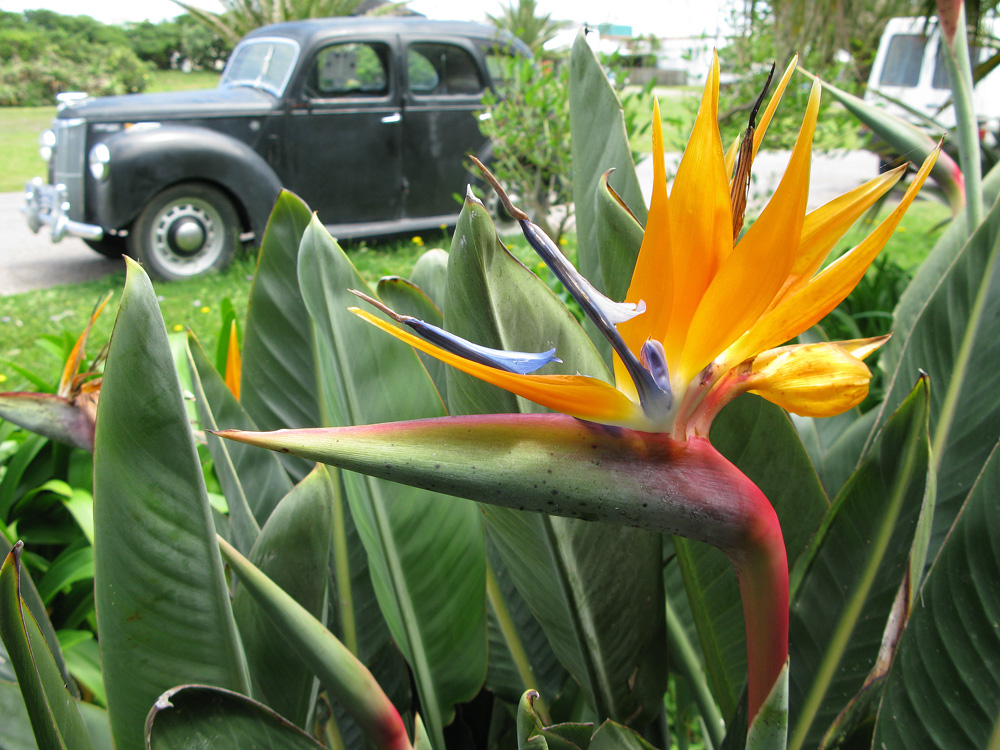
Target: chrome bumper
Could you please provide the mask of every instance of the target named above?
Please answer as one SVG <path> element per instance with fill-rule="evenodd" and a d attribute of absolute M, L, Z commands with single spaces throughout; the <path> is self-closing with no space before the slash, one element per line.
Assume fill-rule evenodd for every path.
<path fill-rule="evenodd" d="M 44 224 L 51 228 L 51 242 L 60 242 L 66 235 L 91 240 L 99 240 L 103 238 L 103 230 L 100 226 L 88 224 L 71 220 L 67 215 L 70 207 L 65 186 L 61 184 L 56 185 L 46 184 L 36 177 L 25 185 L 25 202 L 21 209 L 32 232 L 37 233 Z"/>

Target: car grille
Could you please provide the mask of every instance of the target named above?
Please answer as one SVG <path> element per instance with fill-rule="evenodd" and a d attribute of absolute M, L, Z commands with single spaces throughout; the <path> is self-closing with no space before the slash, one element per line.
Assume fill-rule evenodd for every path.
<path fill-rule="evenodd" d="M 56 135 L 55 160 L 53 183 L 65 185 L 70 206 L 69 218 L 76 221 L 83 221 L 84 205 L 83 195 L 84 187 L 84 168 L 86 141 L 86 121 L 81 118 L 70 118 L 64 119 L 56 118 L 53 123 L 53 129 Z"/>

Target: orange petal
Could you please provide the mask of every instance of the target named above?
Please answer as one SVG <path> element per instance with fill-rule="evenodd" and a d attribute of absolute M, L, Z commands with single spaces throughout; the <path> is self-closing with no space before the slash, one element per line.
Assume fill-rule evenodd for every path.
<path fill-rule="evenodd" d="M 646 310 L 644 314 L 618 325 L 618 330 L 631 351 L 637 353 L 643 342 L 650 336 L 658 338 L 662 335 L 662 329 L 656 326 L 666 326 L 672 302 L 673 286 L 670 277 L 672 265 L 667 187 L 662 134 L 662 126 L 658 101 L 654 99 L 652 133 L 654 174 L 651 202 L 640 250 L 625 301 L 636 304 L 641 300 L 646 302 Z"/>
<path fill-rule="evenodd" d="M 348 309 L 356 315 L 419 350 L 468 374 L 546 407 L 579 418 L 612 425 L 633 426 L 645 424 L 641 408 L 609 384 L 597 379 L 579 375 L 522 375 L 497 369 L 462 358 L 423 340 L 365 311 L 355 308 Z"/>
<path fill-rule="evenodd" d="M 723 360 L 727 365 L 734 366 L 756 353 L 787 341 L 815 324 L 838 305 L 854 288 L 893 232 L 933 167 L 938 151 L 934 151 L 924 162 L 899 204 L 861 244 L 839 258 L 796 292 L 786 297 L 764 316 L 724 354 Z"/>
<path fill-rule="evenodd" d="M 729 148 L 726 152 L 724 157 L 725 167 L 725 172 L 731 181 L 736 160 L 742 141 L 742 134 L 738 134 L 733 141 Z"/>
<path fill-rule="evenodd" d="M 689 380 L 745 332 L 765 311 L 786 280 L 797 253 L 808 195 L 812 137 L 818 113 L 821 87 L 814 84 L 805 116 L 787 168 L 777 189 L 758 219 L 747 231 L 706 292 L 693 319 L 678 376 Z"/>
<path fill-rule="evenodd" d="M 798 56 L 795 55 L 787 67 L 759 121 L 754 133 L 754 146 L 753 155 L 755 159 L 767 129 L 787 85 L 796 68 Z"/>
<path fill-rule="evenodd" d="M 825 260 L 830 251 L 857 219 L 893 187 L 906 171 L 904 165 L 875 178 L 807 214 L 803 225 L 799 252 L 782 292 L 778 299 L 795 291 L 810 280 Z"/>
<path fill-rule="evenodd" d="M 732 253 L 732 212 L 728 179 L 717 121 L 719 80 L 719 63 L 715 55 L 697 118 L 674 182 L 669 207 L 671 240 L 675 249 L 673 256 L 672 280 L 674 291 L 669 321 L 657 322 L 658 330 L 665 334 L 662 339 L 668 361 L 673 368 L 678 361 L 688 334 L 688 328 L 701 299 L 724 259 Z"/>
<path fill-rule="evenodd" d="M 74 380 L 80 366 L 81 361 L 85 355 L 85 346 L 93 325 L 114 293 L 109 291 L 98 304 L 87 324 L 75 343 L 68 357 L 63 369 L 57 390 L 57 394 L 65 398 L 70 396 Z"/>
<path fill-rule="evenodd" d="M 231 323 L 227 351 L 225 377 L 225 383 L 238 401 L 240 397 L 241 373 L 241 356 L 237 333 L 237 325 L 235 319 Z"/>
<path fill-rule="evenodd" d="M 749 392 L 758 394 L 789 411 L 803 416 L 826 417 L 839 414 L 859 404 L 867 395 L 871 374 L 867 366 L 845 348 L 831 342 L 823 342 L 782 348 L 762 353 L 752 362 L 753 373 L 747 382 Z"/>
<path fill-rule="evenodd" d="M 887 335 L 862 339 L 846 340 L 837 341 L 833 343 L 843 348 L 858 359 L 863 360 L 882 347 L 891 338 L 892 334 L 885 334 Z"/>

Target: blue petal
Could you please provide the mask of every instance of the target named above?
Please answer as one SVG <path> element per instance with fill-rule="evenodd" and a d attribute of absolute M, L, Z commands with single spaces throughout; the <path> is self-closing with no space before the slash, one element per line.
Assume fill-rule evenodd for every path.
<path fill-rule="evenodd" d="M 641 301 L 636 305 L 614 302 L 595 289 L 592 285 L 564 256 L 553 241 L 535 224 L 526 218 L 518 218 L 524 236 L 609 342 L 622 361 L 633 382 L 645 414 L 656 420 L 668 412 L 672 403 L 672 394 L 668 385 L 664 389 L 653 375 L 636 357 L 627 346 L 615 326 L 645 311 L 645 304 Z"/>
<path fill-rule="evenodd" d="M 498 369 L 518 374 L 529 374 L 552 362 L 562 362 L 555 354 L 555 348 L 539 353 L 511 352 L 489 348 L 473 343 L 426 322 L 411 316 L 398 314 L 380 302 L 356 290 L 351 290 L 353 294 L 368 302 L 396 321 L 409 327 L 426 340 L 449 352 L 478 363 Z"/>

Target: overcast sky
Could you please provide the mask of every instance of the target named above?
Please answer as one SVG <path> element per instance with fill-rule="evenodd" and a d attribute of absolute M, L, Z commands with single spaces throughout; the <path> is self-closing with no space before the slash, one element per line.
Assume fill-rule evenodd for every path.
<path fill-rule="evenodd" d="M 553 18 L 596 24 L 608 22 L 632 26 L 635 33 L 655 33 L 661 36 L 694 36 L 705 32 L 713 36 L 725 21 L 733 5 L 742 6 L 738 0 L 666 0 L 656 3 L 639 0 L 538 0 L 539 12 L 551 13 Z M 85 5 L 77 0 L 0 0 L 0 10 L 19 11 L 34 8 L 46 8 L 64 14 L 87 14 L 107 23 L 148 20 L 155 22 L 178 15 L 183 10 L 170 0 L 89 0 Z M 507 2 L 501 0 L 412 0 L 409 7 L 431 18 L 484 21 L 486 12 L 496 15 Z M 190 0 L 191 4 L 213 10 L 222 8 L 216 0 Z"/>

